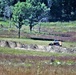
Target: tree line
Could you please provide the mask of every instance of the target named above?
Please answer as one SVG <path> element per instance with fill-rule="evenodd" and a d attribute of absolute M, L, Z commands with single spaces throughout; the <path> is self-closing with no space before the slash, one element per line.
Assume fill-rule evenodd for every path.
<path fill-rule="evenodd" d="M 53 1 L 52 5 L 50 9 L 51 9 L 50 12 L 52 16 L 52 19 L 62 21 L 71 21 L 69 20 L 73 21 L 71 20 L 76 20 L 76 0 L 53 0 Z"/>
<path fill-rule="evenodd" d="M 4 17 L 4 16 L 8 18 L 9 16 L 12 17 L 12 11 L 11 7 L 14 7 L 16 3 L 17 4 L 19 2 L 27 2 L 32 4 L 32 6 L 37 6 L 37 5 L 40 1 L 41 5 L 43 2 L 47 8 L 50 8 L 49 16 L 49 20 L 52 21 L 66 21 L 75 20 L 76 18 L 76 0 L 0 0 L 0 17 Z"/>

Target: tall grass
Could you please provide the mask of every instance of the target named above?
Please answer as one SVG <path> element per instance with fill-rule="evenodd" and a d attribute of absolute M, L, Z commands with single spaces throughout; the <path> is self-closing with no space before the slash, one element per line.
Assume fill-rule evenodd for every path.
<path fill-rule="evenodd" d="M 0 65 L 0 75 L 76 75 L 76 67 L 74 66 L 49 66 L 47 65 L 43 66 L 39 66 L 39 68 L 36 64 L 36 66 L 26 68 L 21 66 L 21 67 L 8 66 Z"/>

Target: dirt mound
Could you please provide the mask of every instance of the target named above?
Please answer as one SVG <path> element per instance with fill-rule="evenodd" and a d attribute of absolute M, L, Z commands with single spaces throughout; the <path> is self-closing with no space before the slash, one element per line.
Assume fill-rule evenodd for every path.
<path fill-rule="evenodd" d="M 11 41 L 7 41 L 1 40 L 0 43 L 0 47 L 7 47 L 16 49 L 20 49 L 23 50 L 21 49 L 26 50 L 33 50 L 31 51 L 35 50 L 33 51 L 39 51 L 50 52 L 63 53 L 76 53 L 76 47 L 72 48 L 67 48 L 56 46 L 46 46 L 34 44 L 27 45 L 29 44 L 23 44 L 19 42 Z"/>
<path fill-rule="evenodd" d="M 6 41 L 2 40 L 1 42 L 0 40 L 0 46 L 2 47 L 6 47 L 15 48 L 17 46 L 16 42 L 12 41 Z"/>

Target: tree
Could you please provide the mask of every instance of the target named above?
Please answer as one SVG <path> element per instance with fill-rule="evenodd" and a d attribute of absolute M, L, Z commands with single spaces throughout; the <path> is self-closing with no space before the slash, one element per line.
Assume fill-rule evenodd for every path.
<path fill-rule="evenodd" d="M 37 0 L 36 0 L 29 1 L 31 0 L 27 1 L 28 4 L 28 2 L 32 4 L 32 5 L 29 11 L 28 10 L 29 14 L 29 15 L 26 20 L 27 20 L 28 23 L 30 28 L 30 31 L 32 31 L 33 26 L 37 24 L 41 18 L 42 19 L 44 17 L 44 13 L 47 9 L 47 8 L 44 3 L 37 2 Z M 26 11 L 26 13 L 27 13 L 27 12 Z"/>
<path fill-rule="evenodd" d="M 52 0 L 52 2 L 53 2 L 51 7 L 50 10 L 51 8 L 50 13 L 51 15 L 54 20 L 65 21 L 76 20 L 76 4 L 75 0 Z"/>
<path fill-rule="evenodd" d="M 3 18 L 4 16 L 4 21 L 5 19 L 9 19 L 10 20 L 11 19 L 12 11 L 11 6 L 12 8 L 12 4 L 14 0 L 0 0 L 0 8 L 1 6 L 0 11 L 0 17 L 2 17 Z"/>
<path fill-rule="evenodd" d="M 24 1 L 25 2 L 27 0 L 0 0 L 0 16 L 3 16 L 3 14 L 7 6 L 10 6 L 8 7 L 13 6 L 19 1 L 23 2 Z"/>
<path fill-rule="evenodd" d="M 0 0 L 0 16 L 3 16 L 3 13 L 6 2 L 5 0 Z"/>
<path fill-rule="evenodd" d="M 52 0 L 52 6 L 50 8 L 50 14 L 52 17 L 52 21 L 55 21 L 61 18 L 62 10 L 61 4 L 61 0 Z"/>
<path fill-rule="evenodd" d="M 22 25 L 26 22 L 27 22 L 30 28 L 30 31 L 32 31 L 33 26 L 37 24 L 37 23 L 41 18 L 38 17 L 41 16 L 47 8 L 43 2 L 42 4 L 39 2 L 35 4 L 37 5 L 32 5 L 32 3 L 28 2 L 19 2 L 16 4 L 15 5 L 13 9 L 13 14 L 12 18 L 13 16 L 13 20 L 16 24 L 17 29 L 18 27 L 18 35 L 20 39 L 20 32 Z"/>
<path fill-rule="evenodd" d="M 19 2 L 16 4 L 15 5 L 13 9 L 13 13 L 12 17 L 14 22 L 15 22 L 15 25 L 18 29 L 18 36 L 20 39 L 20 32 L 21 28 L 24 23 L 24 22 L 26 15 L 29 15 L 27 14 L 29 13 L 25 14 L 26 10 L 24 10 L 28 7 L 26 7 L 26 3 L 24 2 Z"/>

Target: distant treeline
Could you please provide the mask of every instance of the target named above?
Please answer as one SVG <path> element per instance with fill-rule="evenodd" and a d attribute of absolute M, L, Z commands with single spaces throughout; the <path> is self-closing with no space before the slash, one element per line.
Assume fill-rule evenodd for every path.
<path fill-rule="evenodd" d="M 0 17 L 4 18 L 3 17 L 9 18 L 10 17 L 11 19 L 12 15 L 12 9 L 10 9 L 10 7 L 14 7 L 14 6 L 18 1 L 23 2 L 29 2 L 35 5 L 38 3 L 36 2 L 44 3 L 47 7 L 48 8 L 50 9 L 49 16 L 48 16 L 50 21 L 71 21 L 76 20 L 76 0 L 0 0 Z"/>

